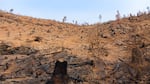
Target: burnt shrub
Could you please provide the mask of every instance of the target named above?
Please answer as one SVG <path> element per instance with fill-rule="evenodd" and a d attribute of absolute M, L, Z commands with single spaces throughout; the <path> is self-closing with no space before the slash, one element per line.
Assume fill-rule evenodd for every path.
<path fill-rule="evenodd" d="M 41 42 L 42 40 L 42 38 L 40 37 L 35 37 L 34 40 L 36 42 Z"/>
<path fill-rule="evenodd" d="M 32 48 L 23 46 L 19 46 L 21 47 L 15 47 L 10 49 L 9 52 L 12 54 L 23 54 L 28 55 L 37 53 L 38 51 Z"/>
<path fill-rule="evenodd" d="M 7 44 L 5 43 L 0 43 L 0 55 L 8 54 L 9 52 L 9 50 L 7 50 L 11 47 Z"/>
<path fill-rule="evenodd" d="M 30 47 L 21 46 L 17 47 L 13 47 L 8 45 L 9 44 L 4 43 L 0 43 L 0 55 L 5 55 L 18 54 L 28 55 L 37 53 L 39 51 L 35 49 L 34 49 Z"/>

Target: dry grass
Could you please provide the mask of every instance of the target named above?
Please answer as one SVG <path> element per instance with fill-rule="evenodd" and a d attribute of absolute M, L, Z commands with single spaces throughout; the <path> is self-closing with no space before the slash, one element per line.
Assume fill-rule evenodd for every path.
<path fill-rule="evenodd" d="M 145 74 L 141 70 L 148 72 L 150 71 L 147 67 L 150 63 L 149 59 L 150 55 L 150 28 L 150 14 L 143 14 L 139 16 L 134 16 L 126 18 L 121 19 L 118 21 L 112 21 L 101 24 L 96 24 L 92 25 L 82 26 L 66 23 L 59 22 L 51 20 L 32 18 L 32 17 L 17 15 L 0 11 L 0 41 L 9 45 L 14 48 L 22 46 L 30 47 L 34 49 L 39 50 L 41 54 L 45 54 L 49 57 L 54 55 L 54 53 L 66 52 L 71 55 L 78 57 L 82 60 L 89 59 L 94 61 L 95 66 L 87 66 L 76 68 L 79 72 L 82 69 L 88 69 L 88 74 L 84 75 L 81 72 L 80 77 L 84 80 L 83 84 L 99 84 L 103 83 L 107 84 L 109 83 L 113 84 L 118 83 L 134 83 L 138 81 L 142 83 L 142 78 Z M 132 62 L 140 62 L 145 63 L 141 66 L 133 67 L 134 63 Z M 133 76 L 139 71 L 141 76 L 135 77 Z M 123 74 L 122 73 L 127 71 L 128 68 L 131 73 Z M 136 57 L 139 52 L 142 57 L 140 58 Z M 138 48 L 135 54 L 133 49 L 134 49 Z M 116 77 L 121 75 L 120 79 Z M 140 70 L 136 71 L 137 67 Z M 145 80 L 150 80 L 146 77 Z M 144 59 L 141 62 L 140 59 Z M 130 81 L 124 81 L 131 79 Z M 148 81 L 144 81 L 145 84 Z M 52 62 L 54 62 L 54 58 L 53 60 Z M 124 75 L 124 77 L 121 76 Z M 134 77 L 134 79 L 131 78 Z"/>

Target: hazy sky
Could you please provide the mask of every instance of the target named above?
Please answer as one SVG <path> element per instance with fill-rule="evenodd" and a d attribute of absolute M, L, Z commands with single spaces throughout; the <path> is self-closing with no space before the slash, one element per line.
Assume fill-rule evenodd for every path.
<path fill-rule="evenodd" d="M 130 13 L 136 14 L 139 10 L 142 11 L 146 11 L 146 9 L 149 5 L 150 7 L 150 0 L 0 0 L 0 9 L 2 10 L 9 11 L 11 8 L 15 10 L 13 12 L 17 14 L 26 15 L 34 17 L 50 19 L 54 19 L 60 21 L 62 21 L 63 16 L 67 16 L 67 20 L 68 22 L 72 22 L 72 20 L 76 20 L 80 23 L 84 23 L 86 22 L 91 23 L 95 23 L 100 21 L 99 18 L 99 14 L 103 15 L 102 16 L 102 22 L 115 19 L 115 15 L 117 10 L 119 10 L 121 15 L 123 16 L 123 14 L 127 15 Z"/>

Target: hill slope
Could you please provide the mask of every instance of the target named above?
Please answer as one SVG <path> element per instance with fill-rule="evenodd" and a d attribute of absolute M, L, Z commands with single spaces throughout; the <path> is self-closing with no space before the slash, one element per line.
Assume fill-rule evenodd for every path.
<path fill-rule="evenodd" d="M 137 16 L 133 16 L 115 21 L 105 23 L 101 24 L 97 24 L 86 26 L 81 26 L 67 23 L 63 23 L 50 20 L 40 19 L 24 16 L 16 15 L 0 11 L 0 41 L 1 45 L 0 50 L 0 79 L 4 84 L 11 83 L 15 81 L 20 84 L 24 83 L 27 84 L 39 82 L 43 83 L 50 78 L 53 70 L 55 61 L 61 59 L 68 61 L 69 64 L 68 71 L 69 76 L 82 81 L 75 81 L 78 82 L 82 82 L 85 84 L 90 84 L 109 83 L 113 84 L 120 83 L 149 83 L 150 77 L 149 78 L 150 68 L 147 66 L 150 66 L 150 14 L 144 14 Z M 87 64 L 92 61 L 94 65 Z M 77 66 L 72 65 L 76 64 Z"/>

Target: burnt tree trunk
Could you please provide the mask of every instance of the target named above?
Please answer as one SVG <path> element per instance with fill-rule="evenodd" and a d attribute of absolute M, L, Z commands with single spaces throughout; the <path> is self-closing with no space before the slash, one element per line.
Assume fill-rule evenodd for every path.
<path fill-rule="evenodd" d="M 139 48 L 133 48 L 132 51 L 132 58 L 131 62 L 137 64 L 142 64 L 143 62 L 143 58 L 142 53 Z"/>
<path fill-rule="evenodd" d="M 47 84 L 68 84 L 69 76 L 68 78 L 67 69 L 67 62 L 66 61 L 62 62 L 58 61 L 55 63 L 55 66 L 53 74 L 51 80 L 46 83 Z"/>

